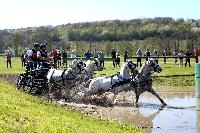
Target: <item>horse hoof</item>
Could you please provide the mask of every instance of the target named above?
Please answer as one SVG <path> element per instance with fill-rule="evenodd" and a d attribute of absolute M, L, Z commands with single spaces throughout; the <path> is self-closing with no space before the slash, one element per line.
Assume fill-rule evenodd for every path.
<path fill-rule="evenodd" d="M 162 102 L 161 108 L 163 108 L 167 106 L 168 105 L 164 102 L 163 104 Z"/>

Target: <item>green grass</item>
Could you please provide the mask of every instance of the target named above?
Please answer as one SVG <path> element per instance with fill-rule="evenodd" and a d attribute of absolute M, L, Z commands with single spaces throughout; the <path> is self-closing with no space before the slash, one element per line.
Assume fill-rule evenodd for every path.
<path fill-rule="evenodd" d="M 23 72 L 24 72 L 25 69 L 21 66 L 21 62 L 20 58 L 16 57 L 12 57 L 12 68 L 7 68 L 6 59 L 6 57 L 1 56 L 0 59 L 0 71 L 1 69 L 0 73 L 3 74 L 19 74 Z"/>
<path fill-rule="evenodd" d="M 189 75 L 194 74 L 194 59 L 191 60 L 191 67 L 180 67 L 178 61 L 177 64 L 175 64 L 173 59 L 167 59 L 167 64 L 165 64 L 163 63 L 163 59 L 161 59 L 160 58 L 159 63 L 163 69 L 164 70 L 160 73 L 154 73 L 153 76 L 158 76 L 157 80 L 156 80 L 152 83 L 157 86 L 194 86 L 195 82 L 194 76 L 187 76 L 169 77 L 163 77 L 161 76 L 180 75 Z M 20 58 L 12 58 L 12 64 L 13 68 L 6 68 L 6 61 L 5 57 L 0 57 L 0 74 L 18 74 L 24 71 L 24 68 L 21 67 L 21 63 Z M 120 70 L 120 67 L 112 67 L 112 61 L 105 61 L 105 69 L 102 71 L 95 71 L 95 77 L 100 76 L 107 76 L 115 74 Z M 133 62 L 136 63 L 136 59 L 133 59 Z M 123 63 L 124 62 L 121 62 L 121 66 Z M 138 70 L 141 68 L 137 68 Z M 144 59 L 143 60 L 144 62 Z M 69 62 L 68 63 L 69 65 Z"/>
<path fill-rule="evenodd" d="M 131 125 L 123 125 L 118 123 L 105 120 L 100 120 L 92 117 L 86 116 L 78 112 L 62 108 L 55 105 L 49 103 L 36 97 L 34 97 L 20 91 L 15 90 L 14 86 L 8 84 L 1 79 L 0 82 L 0 132 L 78 132 L 82 133 L 93 132 L 141 132 L 141 130 Z"/>

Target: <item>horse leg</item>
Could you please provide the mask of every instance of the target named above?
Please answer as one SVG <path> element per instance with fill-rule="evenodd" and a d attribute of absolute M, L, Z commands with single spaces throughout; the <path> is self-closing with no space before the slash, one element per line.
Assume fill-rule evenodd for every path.
<path fill-rule="evenodd" d="M 117 104 L 116 95 L 117 97 L 117 92 L 118 92 L 116 88 L 114 91 L 113 101 L 112 99 L 113 103 L 113 105 L 116 105 Z"/>
<path fill-rule="evenodd" d="M 135 91 L 136 99 L 135 104 L 138 105 L 138 102 L 140 94 L 144 92 L 141 88 L 139 88 L 135 89 Z"/>
<path fill-rule="evenodd" d="M 148 91 L 158 98 L 164 107 L 165 106 L 168 105 L 163 101 L 165 100 L 161 99 L 159 95 L 155 92 L 153 88 L 152 88 L 149 90 Z"/>

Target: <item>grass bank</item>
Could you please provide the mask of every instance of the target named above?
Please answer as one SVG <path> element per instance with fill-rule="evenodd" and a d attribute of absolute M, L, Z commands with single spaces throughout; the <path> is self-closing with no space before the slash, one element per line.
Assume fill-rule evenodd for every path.
<path fill-rule="evenodd" d="M 105 120 L 101 120 L 94 118 L 86 116 L 78 112 L 61 108 L 47 102 L 38 98 L 19 91 L 15 91 L 14 86 L 8 84 L 1 79 L 0 82 L 0 132 L 82 132 L 80 133 L 87 132 L 141 132 L 141 130 L 131 125 L 122 125 L 118 123 Z"/>

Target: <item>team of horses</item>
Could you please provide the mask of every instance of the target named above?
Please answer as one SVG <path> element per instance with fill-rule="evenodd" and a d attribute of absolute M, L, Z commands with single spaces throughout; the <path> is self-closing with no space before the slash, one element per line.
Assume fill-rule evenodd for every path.
<path fill-rule="evenodd" d="M 114 75 L 106 77 L 99 77 L 93 78 L 94 70 L 104 70 L 99 68 L 100 67 L 98 62 L 88 60 L 85 64 L 82 60 L 78 60 L 74 59 L 68 69 L 62 70 L 50 69 L 47 74 L 47 77 L 49 89 L 48 94 L 51 99 L 63 99 L 73 101 L 77 95 L 84 99 L 95 94 L 101 94 L 107 92 L 112 92 L 114 95 L 112 99 L 112 104 L 117 104 L 117 100 L 116 96 L 121 92 L 135 91 L 135 104 L 138 104 L 139 97 L 143 92 L 147 91 L 151 93 L 157 97 L 163 105 L 167 105 L 160 97 L 155 91 L 152 86 L 152 73 L 155 72 L 160 73 L 163 69 L 152 59 L 150 59 L 143 64 L 139 71 L 136 68 L 136 64 L 131 61 L 132 60 L 127 60 L 122 66 L 119 72 Z"/>

